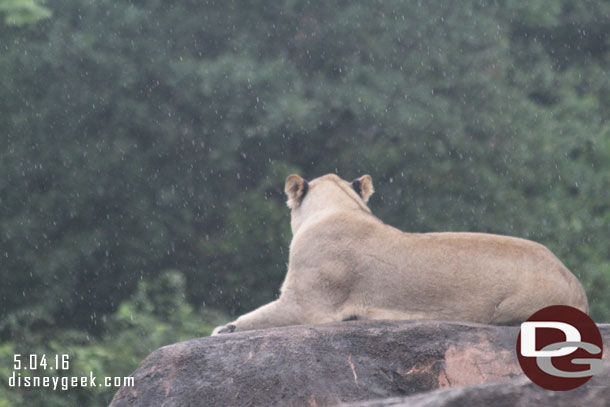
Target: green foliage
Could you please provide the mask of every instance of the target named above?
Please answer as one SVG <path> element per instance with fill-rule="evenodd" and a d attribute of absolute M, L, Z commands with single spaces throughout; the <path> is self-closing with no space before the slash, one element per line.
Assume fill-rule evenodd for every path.
<path fill-rule="evenodd" d="M 3 379 L 0 388 L 0 406 L 7 405 L 82 406 L 104 406 L 108 404 L 117 389 L 100 386 L 104 377 L 124 377 L 134 370 L 148 354 L 159 347 L 180 341 L 208 335 L 223 317 L 209 312 L 196 312 L 185 300 L 185 279 L 181 273 L 174 271 L 162 273 L 152 284 L 141 280 L 132 298 L 122 303 L 117 312 L 107 317 L 107 333 L 97 338 L 76 330 L 54 332 L 52 336 L 40 338 L 33 332 L 26 334 L 22 342 L 0 344 L 0 374 Z M 57 354 L 68 354 L 70 358 L 70 370 L 63 372 L 45 370 L 33 374 L 55 377 L 70 376 L 83 377 L 92 374 L 97 378 L 98 387 L 83 387 L 66 390 L 35 389 L 29 388 L 9 388 L 6 380 L 13 372 L 13 354 L 46 354 L 51 359 Z M 21 370 L 23 376 L 33 373 Z"/>
<path fill-rule="evenodd" d="M 37 0 L 0 0 L 0 13 L 4 15 L 4 20 L 5 24 L 18 26 L 33 23 L 39 20 L 47 18 L 51 16 L 51 11 L 42 5 L 43 1 Z"/>
<path fill-rule="evenodd" d="M 72 351 L 86 368 L 126 375 L 154 346 L 208 333 L 198 322 L 212 318 L 192 309 L 217 309 L 237 315 L 275 298 L 284 274 L 290 240 L 289 215 L 283 194 L 283 179 L 294 171 L 309 179 L 331 171 L 350 179 L 370 172 L 377 191 L 369 205 L 382 220 L 408 231 L 480 231 L 526 237 L 548 245 L 585 284 L 594 320 L 610 321 L 610 255 L 607 244 L 610 231 L 610 46 L 609 3 L 600 0 L 578 3 L 561 0 L 517 0 L 338 2 L 255 1 L 237 6 L 233 2 L 96 1 L 56 0 L 52 5 L 54 16 L 37 24 L 0 27 L 3 44 L 0 60 L 0 339 L 2 358 L 16 351 Z M 0 397 L 10 403 L 99 403 L 110 395 L 77 391 L 68 394 L 20 392 Z M 0 1 L 0 10 L 7 19 L 10 11 L 43 3 Z"/>

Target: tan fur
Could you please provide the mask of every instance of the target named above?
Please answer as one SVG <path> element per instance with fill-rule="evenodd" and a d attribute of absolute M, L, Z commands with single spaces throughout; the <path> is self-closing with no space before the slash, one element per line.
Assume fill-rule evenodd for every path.
<path fill-rule="evenodd" d="M 356 194 L 353 185 L 330 173 L 308 183 L 296 174 L 286 179 L 286 192 L 291 210 L 292 239 L 288 270 L 279 299 L 240 317 L 232 323 L 215 329 L 214 334 L 300 324 L 313 324 L 339 321 L 352 317 L 363 319 L 436 319 L 470 321 L 489 324 L 510 324 L 524 321 L 534 312 L 549 305 L 564 304 L 588 311 L 586 294 L 575 276 L 545 246 L 523 239 L 489 234 L 467 233 L 431 233 L 423 234 L 405 233 L 384 223 L 373 215 L 365 203 L 374 190 L 369 175 L 359 178 L 361 195 Z"/>

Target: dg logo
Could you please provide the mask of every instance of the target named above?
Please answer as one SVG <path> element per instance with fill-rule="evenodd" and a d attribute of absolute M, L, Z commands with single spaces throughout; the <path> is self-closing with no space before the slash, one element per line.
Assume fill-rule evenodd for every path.
<path fill-rule="evenodd" d="M 522 323 L 516 346 L 518 361 L 524 373 L 536 384 L 548 390 L 560 391 L 571 390 L 584 384 L 594 375 L 602 370 L 602 357 L 603 347 L 602 338 L 599 330 L 591 318 L 580 310 L 569 306 L 558 305 L 544 308 L 533 314 L 526 322 Z"/>

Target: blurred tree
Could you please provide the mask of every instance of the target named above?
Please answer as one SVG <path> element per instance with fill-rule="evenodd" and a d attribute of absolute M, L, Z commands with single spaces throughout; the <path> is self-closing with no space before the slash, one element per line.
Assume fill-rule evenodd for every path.
<path fill-rule="evenodd" d="M 97 338 L 116 334 L 122 328 L 110 322 L 148 284 L 175 284 L 163 271 L 180 269 L 185 279 L 184 293 L 189 303 L 238 314 L 275 298 L 284 274 L 290 238 L 289 212 L 284 203 L 283 180 L 292 171 L 310 178 L 332 171 L 348 179 L 370 172 L 377 190 L 369 205 L 384 221 L 408 231 L 468 230 L 507 234 L 534 239 L 549 246 L 580 277 L 589 294 L 594 320 L 610 320 L 610 253 L 606 244 L 610 231 L 610 25 L 610 3 L 600 0 L 578 4 L 564 0 L 471 0 L 459 3 L 410 1 L 306 3 L 289 0 L 278 2 L 164 2 L 55 0 L 53 17 L 34 25 L 0 27 L 4 47 L 0 63 L 0 340 L 19 342 L 32 335 L 40 342 L 66 329 Z M 155 318 L 167 318 L 176 306 L 168 296 L 159 304 Z"/>
<path fill-rule="evenodd" d="M 51 11 L 42 5 L 45 1 L 37 0 L 0 0 L 0 13 L 4 14 L 4 23 L 10 25 L 22 25 L 35 22 L 39 20 L 47 18 L 51 16 Z"/>

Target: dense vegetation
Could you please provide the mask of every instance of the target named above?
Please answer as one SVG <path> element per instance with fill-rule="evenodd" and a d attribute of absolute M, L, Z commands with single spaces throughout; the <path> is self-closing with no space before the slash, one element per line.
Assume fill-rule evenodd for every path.
<path fill-rule="evenodd" d="M 384 221 L 408 231 L 481 231 L 526 237 L 548 245 L 585 284 L 595 321 L 610 321 L 610 23 L 610 3 L 602 0 L 582 2 L 554 0 L 327 2 L 269 1 L 187 1 L 59 0 L 43 5 L 34 0 L 0 0 L 0 236 L 0 405 L 106 405 L 115 389 L 79 389 L 66 392 L 8 388 L 14 353 L 70 353 L 76 361 L 70 374 L 128 375 L 154 347 L 207 333 L 221 315 L 237 314 L 273 299 L 284 275 L 290 238 L 289 217 L 282 192 L 284 177 L 293 171 L 310 178 L 333 171 L 347 179 L 371 173 L 377 190 L 369 206 Z"/>

